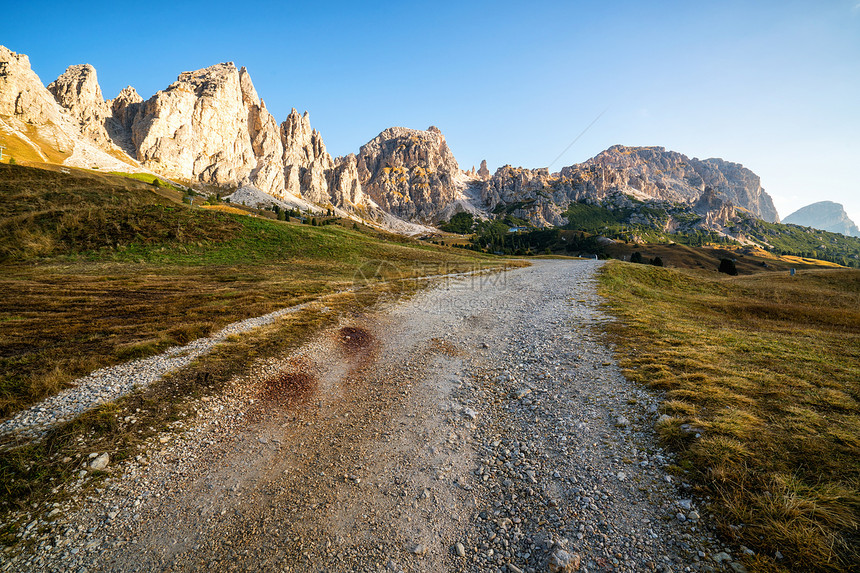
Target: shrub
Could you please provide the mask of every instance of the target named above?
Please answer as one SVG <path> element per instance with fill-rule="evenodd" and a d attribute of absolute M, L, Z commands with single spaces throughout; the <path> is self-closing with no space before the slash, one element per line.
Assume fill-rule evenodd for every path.
<path fill-rule="evenodd" d="M 721 273 L 730 274 L 728 275 L 734 276 L 738 275 L 738 273 L 734 260 L 726 258 L 720 259 L 720 264 L 718 270 Z"/>
<path fill-rule="evenodd" d="M 663 267 L 664 265 L 662 259 L 658 256 L 651 260 L 651 264 L 654 266 Z"/>
<path fill-rule="evenodd" d="M 467 234 L 472 232 L 475 221 L 473 215 L 470 213 L 465 212 L 455 213 L 447 223 L 444 223 L 439 226 L 440 229 L 447 232 L 462 234 Z"/>
<path fill-rule="evenodd" d="M 631 263 L 643 263 L 643 258 L 640 252 L 636 251 L 631 255 L 630 260 Z"/>

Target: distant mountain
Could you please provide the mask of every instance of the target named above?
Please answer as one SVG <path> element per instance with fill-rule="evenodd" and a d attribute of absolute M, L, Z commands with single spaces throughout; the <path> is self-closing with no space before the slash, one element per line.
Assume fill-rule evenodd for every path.
<path fill-rule="evenodd" d="M 860 228 L 848 216 L 841 204 L 829 201 L 821 201 L 804 207 L 787 216 L 783 222 L 824 230 L 849 236 L 860 237 Z"/>

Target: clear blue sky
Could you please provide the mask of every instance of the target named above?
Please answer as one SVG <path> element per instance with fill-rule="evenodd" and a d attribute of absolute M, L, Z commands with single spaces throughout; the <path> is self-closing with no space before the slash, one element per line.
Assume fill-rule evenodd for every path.
<path fill-rule="evenodd" d="M 826 199 L 841 202 L 857 223 L 860 215 L 860 0 L 673 2 L 598 1 L 592 2 L 300 2 L 50 2 L 32 0 L 5 3 L 0 21 L 0 44 L 30 56 L 32 66 L 46 85 L 73 63 L 94 64 L 107 99 L 130 83 L 146 98 L 170 84 L 179 73 L 230 60 L 247 67 L 259 93 L 279 122 L 295 107 L 309 112 L 333 156 L 353 152 L 385 128 L 395 125 L 424 129 L 433 124 L 441 128 L 462 167 L 467 168 L 486 157 L 492 170 L 507 163 L 529 167 L 548 166 L 603 110 L 608 110 L 553 166 L 553 170 L 589 158 L 612 144 L 659 145 L 696 157 L 720 157 L 743 164 L 759 174 L 783 217 L 807 203 Z"/>

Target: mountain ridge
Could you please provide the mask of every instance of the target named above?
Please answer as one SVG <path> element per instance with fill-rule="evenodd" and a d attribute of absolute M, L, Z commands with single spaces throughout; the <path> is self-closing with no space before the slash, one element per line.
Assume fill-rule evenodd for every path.
<path fill-rule="evenodd" d="M 422 224 L 436 224 L 463 209 L 490 218 L 499 208 L 537 226 L 566 225 L 564 214 L 571 202 L 598 202 L 619 194 L 638 200 L 676 202 L 703 216 L 701 226 L 721 231 L 738 209 L 773 223 L 780 219 L 757 174 L 739 164 L 715 158 L 701 160 L 656 146 L 646 147 L 612 146 L 586 161 L 551 174 L 547 168 L 525 169 L 504 165 L 491 174 L 484 160 L 479 169 L 461 170 L 440 129 L 432 126 L 426 130 L 388 127 L 354 153 L 334 159 L 327 151 L 321 133 L 311 127 L 309 114 L 293 109 L 281 124 L 267 110 L 246 69 L 228 61 L 177 75 L 177 80 L 145 101 L 130 85 L 109 101 L 103 98 L 95 70 L 90 64 L 72 65 L 46 88 L 30 68 L 28 58 L 3 48 L 0 52 L 0 79 L 7 87 L 0 96 L 0 120 L 46 133 L 57 145 L 80 150 L 77 166 L 149 171 L 184 183 L 210 185 L 230 190 L 251 186 L 279 200 L 336 210 L 341 214 L 381 223 L 394 217 Z M 54 157 L 53 161 L 70 165 L 71 160 Z"/>

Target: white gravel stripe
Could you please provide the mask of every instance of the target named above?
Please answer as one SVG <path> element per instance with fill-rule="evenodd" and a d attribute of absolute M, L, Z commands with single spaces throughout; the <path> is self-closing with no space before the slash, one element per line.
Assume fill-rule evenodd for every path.
<path fill-rule="evenodd" d="M 29 439 L 42 437 L 53 427 L 100 405 L 117 399 L 132 392 L 136 388 L 143 388 L 167 375 L 184 367 L 208 352 L 232 335 L 244 333 L 272 323 L 279 317 L 305 309 L 311 303 L 303 303 L 298 305 L 278 310 L 268 314 L 232 323 L 212 336 L 195 340 L 186 345 L 172 348 L 158 355 L 100 369 L 74 381 L 72 387 L 50 397 L 0 424 L 0 437 L 5 438 L 14 433 L 18 437 Z"/>

